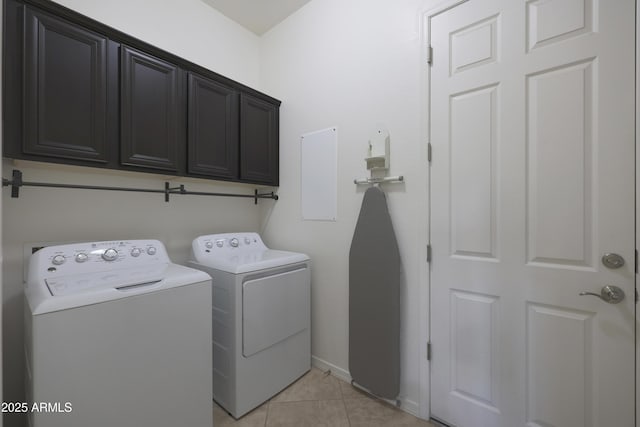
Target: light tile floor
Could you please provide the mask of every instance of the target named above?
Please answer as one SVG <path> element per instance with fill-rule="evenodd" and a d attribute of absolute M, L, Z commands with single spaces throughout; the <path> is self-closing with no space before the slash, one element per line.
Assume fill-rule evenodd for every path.
<path fill-rule="evenodd" d="M 345 382 L 323 372 L 313 367 L 310 372 L 267 402 L 246 415 L 237 421 L 215 403 L 213 411 L 214 427 L 315 427 L 431 427 L 435 425 L 415 417 L 388 404 L 372 398 Z"/>

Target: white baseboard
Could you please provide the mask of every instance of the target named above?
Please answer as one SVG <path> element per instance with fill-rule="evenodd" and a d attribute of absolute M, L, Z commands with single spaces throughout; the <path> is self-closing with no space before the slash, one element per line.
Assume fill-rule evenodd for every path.
<path fill-rule="evenodd" d="M 352 379 L 348 371 L 322 359 L 312 355 L 312 366 L 322 371 L 330 371 L 333 376 L 350 384 Z M 417 402 L 410 400 L 405 397 L 399 396 L 400 404 L 400 409 L 419 418 L 419 406 Z M 394 402 L 388 401 L 392 404 Z"/>
<path fill-rule="evenodd" d="M 332 375 L 346 382 L 350 383 L 352 379 L 348 371 L 326 361 L 315 356 L 312 356 L 312 365 L 318 369 L 325 372 L 330 370 Z"/>

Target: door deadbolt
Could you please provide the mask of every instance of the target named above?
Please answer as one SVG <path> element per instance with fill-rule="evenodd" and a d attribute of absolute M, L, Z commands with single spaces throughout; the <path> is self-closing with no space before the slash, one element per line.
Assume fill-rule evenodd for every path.
<path fill-rule="evenodd" d="M 605 253 L 602 257 L 602 263 L 608 268 L 613 269 L 617 269 L 622 267 L 625 263 L 624 259 L 621 255 L 614 253 Z"/>

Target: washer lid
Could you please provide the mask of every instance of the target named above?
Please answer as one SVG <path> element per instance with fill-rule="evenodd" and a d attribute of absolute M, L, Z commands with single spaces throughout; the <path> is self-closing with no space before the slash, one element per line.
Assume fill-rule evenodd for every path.
<path fill-rule="evenodd" d="M 195 261 L 200 264 L 219 270 L 235 274 L 257 271 L 296 263 L 308 261 L 309 257 L 305 254 L 278 250 L 267 249 L 254 252 L 230 254 L 220 254 L 208 253 L 198 257 Z"/>
<path fill-rule="evenodd" d="M 204 272 L 172 263 L 168 263 L 161 266 L 155 266 L 155 271 L 139 269 L 128 269 L 46 278 L 27 282 L 25 294 L 32 315 L 37 315 L 79 307 L 102 303 L 200 283 L 210 283 L 210 276 Z"/>
<path fill-rule="evenodd" d="M 160 282 L 166 275 L 168 263 L 163 265 L 154 265 L 132 268 L 92 273 L 88 273 L 66 276 L 45 278 L 45 282 L 50 292 L 53 297 L 60 296 L 91 292 L 98 292 L 103 289 L 112 288 L 120 290 L 138 288 L 145 286 L 150 286 Z"/>

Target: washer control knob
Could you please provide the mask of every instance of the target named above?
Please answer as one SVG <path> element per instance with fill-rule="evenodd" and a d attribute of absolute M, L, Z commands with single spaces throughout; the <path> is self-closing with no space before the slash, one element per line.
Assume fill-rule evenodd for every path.
<path fill-rule="evenodd" d="M 67 259 L 63 256 L 65 255 L 55 255 L 52 259 L 52 264 L 57 265 L 62 265 L 66 260 Z"/>
<path fill-rule="evenodd" d="M 207 249 L 211 249 L 213 247 L 213 243 L 209 241 L 208 240 L 205 244 L 205 246 Z"/>
<path fill-rule="evenodd" d="M 116 260 L 118 256 L 118 251 L 114 248 L 109 248 L 103 252 L 102 257 L 105 261 L 112 261 Z"/>
<path fill-rule="evenodd" d="M 231 246 L 234 247 L 234 248 L 239 246 L 239 242 L 237 238 L 232 238 L 229 243 L 230 243 Z"/>
<path fill-rule="evenodd" d="M 222 248 L 224 244 L 224 240 L 217 240 L 216 242 L 216 246 L 220 248 Z"/>
<path fill-rule="evenodd" d="M 75 261 L 78 263 L 82 263 L 86 262 L 89 258 L 87 254 L 82 252 L 80 253 L 78 253 L 75 257 Z"/>
<path fill-rule="evenodd" d="M 244 239 L 245 244 L 249 245 L 251 242 L 250 238 L 246 237 Z"/>
<path fill-rule="evenodd" d="M 138 257 L 140 256 L 142 252 L 141 249 L 136 247 L 137 248 L 133 248 L 130 253 L 132 257 Z"/>
<path fill-rule="evenodd" d="M 155 247 L 153 246 L 151 246 L 147 248 L 147 254 L 150 255 L 155 255 L 157 251 Z"/>

